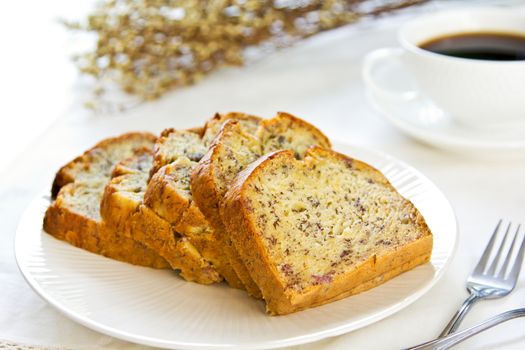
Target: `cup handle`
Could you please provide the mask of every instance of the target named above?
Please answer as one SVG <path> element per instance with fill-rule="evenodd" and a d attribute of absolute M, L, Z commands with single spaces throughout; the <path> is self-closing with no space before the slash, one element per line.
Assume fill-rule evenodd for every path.
<path fill-rule="evenodd" d="M 404 101 L 415 99 L 418 95 L 418 90 L 405 90 L 388 88 L 381 85 L 374 76 L 373 72 L 376 67 L 387 61 L 396 60 L 400 61 L 405 52 L 400 48 L 382 48 L 373 51 L 367 54 L 364 59 L 362 75 L 363 75 L 363 79 L 368 88 L 372 90 L 375 95 L 391 100 Z"/>

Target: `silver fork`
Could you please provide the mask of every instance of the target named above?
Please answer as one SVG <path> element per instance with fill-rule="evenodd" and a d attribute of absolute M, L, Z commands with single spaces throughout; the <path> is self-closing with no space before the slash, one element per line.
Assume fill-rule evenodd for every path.
<path fill-rule="evenodd" d="M 509 320 L 520 317 L 525 317 L 525 308 L 521 308 L 508 311 L 495 316 L 485 321 L 462 331 L 453 333 L 447 336 L 423 343 L 404 350 L 446 350 L 471 337 L 477 334 Z"/>
<path fill-rule="evenodd" d="M 504 246 L 511 230 L 511 223 L 508 224 L 503 238 L 491 263 L 489 264 L 491 254 L 494 250 L 496 238 L 502 224 L 502 220 L 500 220 L 497 225 L 487 246 L 476 267 L 468 278 L 466 287 L 470 294 L 441 333 L 440 338 L 456 331 L 465 316 L 475 302 L 484 299 L 492 299 L 504 297 L 510 293 L 514 288 L 519 275 L 524 255 L 525 245 L 525 236 L 521 241 L 519 250 L 509 271 L 509 266 L 511 261 L 514 248 L 520 229 L 520 224 L 516 230 L 510 248 L 504 253 Z M 503 256 L 505 260 L 498 270 L 498 265 Z"/>

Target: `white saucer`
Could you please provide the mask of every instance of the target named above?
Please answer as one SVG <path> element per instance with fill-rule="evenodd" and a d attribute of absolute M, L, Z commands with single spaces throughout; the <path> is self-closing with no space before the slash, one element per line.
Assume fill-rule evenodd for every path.
<path fill-rule="evenodd" d="M 428 98 L 419 94 L 411 99 L 398 99 L 382 96 L 369 85 L 367 85 L 367 96 L 373 107 L 393 125 L 407 134 L 425 143 L 442 148 L 465 151 L 512 151 L 525 150 L 525 122 L 511 127 L 507 126 L 484 128 L 468 127 L 456 122 L 446 112 L 441 109 Z M 407 71 L 395 63 L 389 63 L 374 71 L 375 79 L 382 81 L 382 85 L 387 86 L 395 90 L 406 90 L 414 87 Z"/>

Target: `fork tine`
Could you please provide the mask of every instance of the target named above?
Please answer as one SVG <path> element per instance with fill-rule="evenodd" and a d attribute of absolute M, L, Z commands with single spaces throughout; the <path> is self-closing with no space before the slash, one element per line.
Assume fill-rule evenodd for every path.
<path fill-rule="evenodd" d="M 492 251 L 496 237 L 502 222 L 502 219 L 500 219 L 482 255 L 480 259 L 473 272 L 473 274 L 483 274 L 483 273 L 488 262 L 490 256 L 490 252 Z"/>
<path fill-rule="evenodd" d="M 487 275 L 494 276 L 496 271 L 497 266 L 501 257 L 503 254 L 503 249 L 505 244 L 511 227 L 511 223 L 509 222 L 503 238 L 501 242 L 497 252 L 492 262 L 488 268 L 487 271 Z"/>
<path fill-rule="evenodd" d="M 516 257 L 515 261 L 508 278 L 507 279 L 511 281 L 515 284 L 520 272 L 521 267 L 524 256 L 525 248 L 525 235 L 523 236 L 521 244 L 520 249 L 517 256 Z"/>
<path fill-rule="evenodd" d="M 499 272 L 498 273 L 497 277 L 500 278 L 504 279 L 507 270 L 509 265 L 517 238 L 519 233 L 520 227 L 522 225 L 518 225 L 517 229 L 515 233 L 510 247 L 504 262 Z"/>

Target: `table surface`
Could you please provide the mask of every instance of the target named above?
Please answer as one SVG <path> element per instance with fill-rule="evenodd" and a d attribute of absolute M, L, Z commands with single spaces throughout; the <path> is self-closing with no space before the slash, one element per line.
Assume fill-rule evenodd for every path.
<path fill-rule="evenodd" d="M 63 62 L 64 70 L 53 79 L 47 72 L 35 77 L 37 88 L 31 87 L 26 92 L 14 91 L 20 108 L 8 101 L 0 107 L 3 125 L 2 156 L 14 160 L 0 167 L 0 216 L 3 230 L 0 236 L 0 279 L 1 283 L 0 314 L 0 349 L 2 340 L 54 348 L 140 349 L 144 347 L 99 334 L 71 321 L 38 297 L 25 282 L 19 272 L 14 259 L 13 241 L 18 219 L 26 206 L 37 193 L 48 187 L 57 168 L 101 138 L 131 130 L 147 130 L 158 132 L 167 126 L 188 127 L 200 124 L 215 112 L 235 110 L 271 117 L 279 110 L 287 111 L 311 121 L 332 138 L 386 152 L 416 167 L 432 180 L 446 195 L 454 207 L 459 222 L 460 232 L 457 252 L 447 273 L 431 291 L 409 307 L 384 320 L 345 335 L 302 346 L 296 349 L 398 349 L 430 339 L 436 336 L 466 296 L 465 280 L 475 264 L 499 217 L 520 221 L 525 217 L 525 156 L 516 154 L 468 154 L 439 150 L 413 140 L 400 133 L 375 113 L 367 103 L 360 75 L 362 58 L 368 52 L 377 48 L 396 45 L 395 34 L 397 27 L 409 18 L 420 13 L 453 6 L 444 2 L 435 3 L 385 19 L 365 22 L 319 35 L 290 48 L 270 55 L 241 69 L 225 69 L 207 78 L 198 85 L 176 91 L 157 101 L 141 105 L 122 113 L 110 115 L 95 115 L 83 108 L 82 102 L 88 98 L 89 84 L 77 76 L 70 64 Z M 525 349 L 525 319 L 517 319 L 494 328 L 460 345 L 457 349 Z M 524 305 L 525 273 L 520 279 L 513 294 L 503 299 L 478 303 L 464 322 L 464 328 L 502 311 Z M 31 130 L 24 140 L 15 141 L 21 125 Z M 8 97 L 10 82 L 4 80 L 1 92 Z M 63 60 L 65 48 L 54 53 L 58 60 Z M 47 18 L 54 18 L 58 11 L 46 11 Z M 20 69 L 18 79 L 28 79 Z M 40 122 L 34 112 L 47 119 Z M 60 70 L 61 65 L 54 64 L 53 69 Z M 9 79 L 17 80 L 16 75 L 11 74 Z M 41 96 L 48 96 L 49 104 Z M 5 143 L 10 134 L 11 143 Z M 12 114 L 21 109 L 24 113 Z"/>

